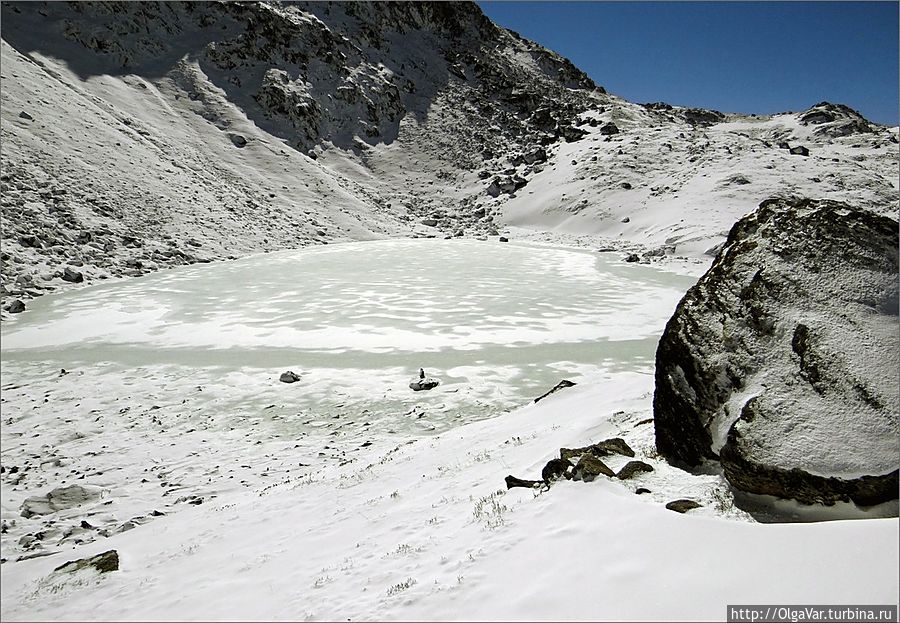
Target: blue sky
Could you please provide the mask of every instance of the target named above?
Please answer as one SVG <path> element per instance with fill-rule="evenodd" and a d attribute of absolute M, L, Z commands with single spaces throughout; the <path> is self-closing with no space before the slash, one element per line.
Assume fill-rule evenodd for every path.
<path fill-rule="evenodd" d="M 852 106 L 873 122 L 898 125 L 898 2 L 516 2 L 478 1 L 479 6 L 493 21 L 562 54 L 612 93 L 639 103 L 661 101 L 678 105 L 710 108 L 722 111 L 764 114 L 805 109 L 823 100 Z"/>

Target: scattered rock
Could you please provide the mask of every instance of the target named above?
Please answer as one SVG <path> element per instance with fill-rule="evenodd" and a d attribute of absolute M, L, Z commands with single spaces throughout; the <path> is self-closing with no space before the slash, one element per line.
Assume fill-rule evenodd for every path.
<path fill-rule="evenodd" d="M 600 475 L 604 475 L 610 477 L 615 477 L 615 473 L 598 458 L 591 453 L 584 453 L 574 468 L 572 476 L 574 480 L 580 480 L 586 482 L 590 482 Z"/>
<path fill-rule="evenodd" d="M 590 454 L 595 457 L 605 457 L 614 454 L 618 454 L 629 457 L 635 457 L 634 452 L 626 442 L 620 438 L 612 438 L 589 446 L 571 449 L 569 448 L 560 448 L 560 458 L 568 460 Z"/>
<path fill-rule="evenodd" d="M 79 271 L 74 270 L 66 266 L 62 275 L 62 280 L 73 283 L 80 283 L 84 281 L 83 273 Z"/>
<path fill-rule="evenodd" d="M 623 438 L 612 438 L 596 443 L 589 447 L 590 452 L 597 456 L 607 456 L 613 454 L 618 454 L 629 457 L 634 457 L 635 453 Z"/>
<path fill-rule="evenodd" d="M 302 378 L 299 375 L 292 371 L 286 371 L 281 374 L 279 378 L 280 382 L 287 383 L 293 383 L 298 381 Z"/>
<path fill-rule="evenodd" d="M 529 164 L 534 164 L 544 162 L 549 158 L 546 151 L 543 147 L 539 147 L 524 155 L 523 158 L 524 163 Z"/>
<path fill-rule="evenodd" d="M 540 396 L 534 399 L 534 403 L 538 402 L 544 398 L 562 389 L 574 386 L 576 385 L 576 383 L 565 379 L 563 379 L 552 388 Z"/>
<path fill-rule="evenodd" d="M 408 387 L 414 391 L 425 391 L 430 390 L 436 387 L 440 384 L 440 379 L 426 376 L 424 369 L 420 368 L 419 375 L 411 380 Z"/>
<path fill-rule="evenodd" d="M 635 460 L 637 461 L 630 461 L 618 472 L 617 477 L 622 480 L 629 479 L 640 473 L 655 471 L 653 467 L 645 462 Z"/>
<path fill-rule="evenodd" d="M 552 459 L 543 467 L 541 474 L 542 478 L 545 483 L 549 483 L 562 477 L 571 478 L 569 471 L 574 465 L 569 461 L 564 459 Z"/>
<path fill-rule="evenodd" d="M 615 124 L 611 122 L 601 127 L 599 131 L 601 135 L 607 136 L 617 134 L 620 132 L 619 128 Z"/>
<path fill-rule="evenodd" d="M 100 554 L 90 557 L 68 562 L 55 568 L 54 572 L 72 573 L 87 568 L 92 568 L 101 573 L 115 571 L 119 569 L 119 558 L 116 550 L 110 550 Z"/>
<path fill-rule="evenodd" d="M 36 248 L 40 249 L 43 246 L 40 240 L 34 235 L 28 234 L 26 235 L 22 235 L 18 237 L 18 241 L 21 246 L 31 248 Z"/>
<path fill-rule="evenodd" d="M 239 134 L 232 133 L 228 133 L 228 136 L 231 141 L 236 147 L 241 148 L 246 147 L 247 141 L 245 137 Z"/>
<path fill-rule="evenodd" d="M 701 507 L 703 505 L 693 500 L 685 499 L 679 499 L 666 504 L 665 508 L 680 513 L 685 513 L 690 510 Z"/>
<path fill-rule="evenodd" d="M 511 475 L 506 475 L 505 482 L 508 490 L 509 489 L 517 487 L 529 488 L 533 488 L 545 485 L 545 481 L 526 480 L 515 477 Z"/>

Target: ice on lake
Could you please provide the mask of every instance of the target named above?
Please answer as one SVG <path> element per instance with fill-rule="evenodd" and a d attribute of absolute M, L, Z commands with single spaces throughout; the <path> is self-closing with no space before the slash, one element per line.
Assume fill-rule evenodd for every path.
<path fill-rule="evenodd" d="M 234 261 L 179 268 L 126 281 L 105 283 L 34 300 L 27 312 L 4 324 L 2 337 L 4 377 L 47 379 L 63 369 L 81 376 L 82 391 L 119 392 L 122 398 L 159 403 L 193 390 L 194 400 L 181 416 L 213 429 L 229 429 L 249 423 L 275 435 L 337 425 L 372 426 L 381 431 L 442 430 L 459 423 L 492 416 L 529 402 L 564 378 L 579 382 L 625 370 L 652 373 L 657 338 L 678 301 L 694 280 L 648 266 L 625 264 L 619 255 L 527 244 L 428 239 L 350 243 L 258 255 Z M 431 392 L 412 392 L 407 384 L 421 367 L 443 382 Z M 300 373 L 301 381 L 284 385 L 277 378 L 285 369 Z"/>

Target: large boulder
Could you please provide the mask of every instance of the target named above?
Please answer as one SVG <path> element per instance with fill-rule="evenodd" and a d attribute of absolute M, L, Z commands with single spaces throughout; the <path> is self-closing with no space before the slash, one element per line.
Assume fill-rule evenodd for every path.
<path fill-rule="evenodd" d="M 898 221 L 833 201 L 801 199 L 770 199 L 736 224 L 710 269 L 685 295 L 667 326 L 657 349 L 654 412 L 657 450 L 673 463 L 695 467 L 706 460 L 719 460 L 731 485 L 744 491 L 824 504 L 851 500 L 863 506 L 898 498 L 898 348 Z"/>
<path fill-rule="evenodd" d="M 102 496 L 99 487 L 76 485 L 55 488 L 45 495 L 28 497 L 24 501 L 21 508 L 21 516 L 28 518 L 34 516 L 45 515 L 75 507 L 98 499 Z"/>

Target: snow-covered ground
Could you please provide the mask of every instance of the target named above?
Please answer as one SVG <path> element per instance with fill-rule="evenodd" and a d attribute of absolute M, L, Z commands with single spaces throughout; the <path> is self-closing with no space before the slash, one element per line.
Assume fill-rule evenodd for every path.
<path fill-rule="evenodd" d="M 688 122 L 683 111 L 642 106 L 592 88 L 561 88 L 544 74 L 578 76 L 544 51 L 507 33 L 471 30 L 460 40 L 431 23 L 402 21 L 409 5 L 270 6 L 244 4 L 98 5 L 5 6 L 2 48 L 2 459 L 2 620 L 231 620 L 722 619 L 728 603 L 897 603 L 897 504 L 863 511 L 849 504 L 822 509 L 733 496 L 720 473 L 688 474 L 656 455 L 651 408 L 654 346 L 679 297 L 706 268 L 733 222 L 774 193 L 840 199 L 897 218 L 898 128 L 830 136 L 795 113 L 756 117 L 729 115 L 712 124 Z M 620 436 L 655 470 L 627 480 L 559 481 L 546 491 L 504 487 L 506 474 L 533 480 L 562 447 L 578 447 Z M 290 110 L 324 107 L 330 112 L 305 147 L 279 102 L 258 98 L 262 77 L 282 76 Z M 66 484 L 88 485 L 100 498 L 42 517 L 21 517 L 23 500 Z M 113 548 L 120 552 L 120 571 L 102 575 L 53 573 L 64 562 Z M 414 393 L 406 385 L 420 366 L 443 381 L 435 391 Z M 498 175 L 526 181 L 516 192 L 487 193 Z M 397 120 L 380 107 L 397 91 L 407 108 Z M 682 516 L 664 507 L 676 498 L 702 504 Z M 579 384 L 530 403 L 564 377 Z M 64 279 L 67 268 L 93 284 L 87 289 Z M 283 36 L 313 60 L 297 64 Z M 820 523 L 768 523 L 774 505 L 781 521 L 831 519 Z M 26 302 L 25 313 L 8 313 L 11 298 Z M 297 383 L 279 383 L 281 371 L 299 372 Z M 783 143 L 808 147 L 810 156 L 791 154 Z M 543 145 L 546 160 L 522 159 Z M 616 472 L 628 458 L 605 458 Z M 406 237 L 467 240 L 381 241 Z"/>
<path fill-rule="evenodd" d="M 891 603 L 897 594 L 897 519 L 765 525 L 737 507 L 721 475 L 690 475 L 656 458 L 652 421 L 652 355 L 655 339 L 691 279 L 593 252 L 532 244 L 422 240 L 364 243 L 274 254 L 171 271 L 42 298 L 31 312 L 4 324 L 3 393 L 3 556 L 2 574 L 3 620 L 170 620 L 721 619 L 727 603 Z M 505 488 L 505 475 L 539 480 L 541 468 L 564 447 L 578 447 L 620 436 L 655 470 L 629 480 L 559 481 L 547 491 Z M 23 497 L 72 483 L 100 489 L 98 500 L 44 517 L 19 517 Z M 53 573 L 62 562 L 110 549 L 119 551 L 120 572 Z M 412 392 L 405 385 L 423 357 L 440 363 L 430 371 L 446 382 L 430 393 Z M 682 516 L 663 508 L 667 502 L 687 498 L 704 505 Z M 529 404 L 561 377 L 579 384 Z M 278 383 L 278 374 L 289 367 L 302 374 L 297 384 Z M 407 275 L 406 288 L 385 277 L 391 266 Z M 606 462 L 617 472 L 629 459 L 611 456 Z M 462 280 L 491 285 L 466 291 Z"/>

